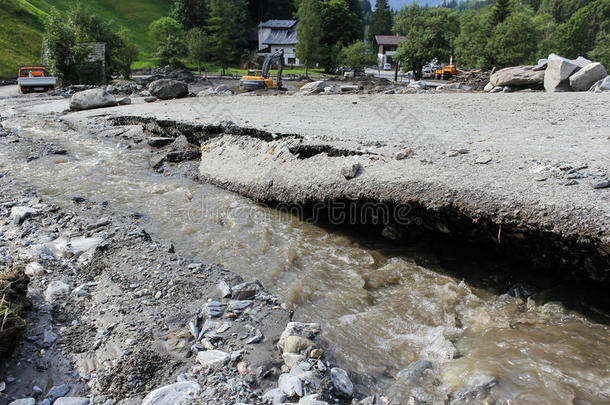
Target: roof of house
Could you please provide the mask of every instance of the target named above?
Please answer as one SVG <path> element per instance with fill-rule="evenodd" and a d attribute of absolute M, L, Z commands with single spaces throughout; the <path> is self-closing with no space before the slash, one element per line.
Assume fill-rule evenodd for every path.
<path fill-rule="evenodd" d="M 401 42 L 405 40 L 405 36 L 391 35 L 376 35 L 375 39 L 378 45 L 397 45 Z"/>
<path fill-rule="evenodd" d="M 297 20 L 269 20 L 265 22 L 261 22 L 258 27 L 261 28 L 286 29 L 289 29 L 293 27 L 293 26 L 297 24 Z"/>
<path fill-rule="evenodd" d="M 288 30 L 272 30 L 271 32 L 262 43 L 265 45 L 296 45 L 298 41 L 297 38 L 297 33 L 296 26 Z"/>

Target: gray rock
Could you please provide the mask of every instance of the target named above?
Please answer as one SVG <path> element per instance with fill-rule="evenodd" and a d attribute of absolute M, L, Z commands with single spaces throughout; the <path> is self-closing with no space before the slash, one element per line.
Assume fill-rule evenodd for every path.
<path fill-rule="evenodd" d="M 58 335 L 51 331 L 44 331 L 43 336 L 43 346 L 46 348 L 50 347 L 51 345 L 57 341 L 59 337 Z"/>
<path fill-rule="evenodd" d="M 252 306 L 253 302 L 252 300 L 230 300 L 227 309 L 231 312 L 240 313 L 244 311 L 248 307 Z"/>
<path fill-rule="evenodd" d="M 544 75 L 544 87 L 547 92 L 556 92 L 571 91 L 569 80 L 570 76 L 580 69 L 581 67 L 569 60 L 555 59 L 549 59 L 547 68 Z"/>
<path fill-rule="evenodd" d="M 490 163 L 492 160 L 492 158 L 487 156 L 480 156 L 475 159 L 475 164 L 483 165 L 486 164 Z"/>
<path fill-rule="evenodd" d="M 493 90 L 495 86 L 491 84 L 491 82 L 487 83 L 483 90 L 487 92 L 491 92 L 491 90 Z"/>
<path fill-rule="evenodd" d="M 35 399 L 33 398 L 25 398 L 21 399 L 18 399 L 9 403 L 9 405 L 34 405 L 35 403 Z"/>
<path fill-rule="evenodd" d="M 60 297 L 64 297 L 70 295 L 70 286 L 64 282 L 57 280 L 55 280 L 50 283 L 45 291 L 45 298 L 47 302 L 51 303 Z"/>
<path fill-rule="evenodd" d="M 531 70 L 537 71 L 541 71 L 547 69 L 548 59 L 544 58 L 545 59 L 539 59 L 537 65 L 533 67 L 533 69 Z"/>
<path fill-rule="evenodd" d="M 206 336 L 210 336 L 215 335 L 221 326 L 222 326 L 222 322 L 209 319 L 207 319 L 204 323 L 200 331 L 198 336 L 198 340 L 199 340 Z"/>
<path fill-rule="evenodd" d="M 494 376 L 476 376 L 468 379 L 465 386 L 452 393 L 450 397 L 451 399 L 449 403 L 451 405 L 464 405 L 472 403 L 473 400 L 481 400 L 476 403 L 483 403 L 487 402 L 484 397 L 492 388 L 498 384 L 498 382 Z"/>
<path fill-rule="evenodd" d="M 47 398 L 48 399 L 41 400 L 43 401 L 38 402 L 38 405 L 51 405 L 52 401 L 51 400 Z"/>
<path fill-rule="evenodd" d="M 299 400 L 298 404 L 301 405 L 329 405 L 327 402 L 319 400 L 319 394 L 314 394 L 303 397 Z"/>
<path fill-rule="evenodd" d="M 224 280 L 220 280 L 218 284 L 218 288 L 220 295 L 221 298 L 226 298 L 231 297 L 232 293 L 232 289 Z"/>
<path fill-rule="evenodd" d="M 595 83 L 607 76 L 607 71 L 601 63 L 591 63 L 574 74 L 569 78 L 571 88 L 575 91 L 586 91 L 590 89 Z"/>
<path fill-rule="evenodd" d="M 201 150 L 190 145 L 187 139 L 184 135 L 180 135 L 168 146 L 162 150 L 153 153 L 151 159 L 151 167 L 158 168 L 165 162 L 178 163 L 187 160 L 193 160 L 201 157 Z"/>
<path fill-rule="evenodd" d="M 130 98 L 128 97 L 125 97 L 118 99 L 117 102 L 118 105 L 130 105 L 132 102 Z"/>
<path fill-rule="evenodd" d="M 236 285 L 232 287 L 232 297 L 237 300 L 245 300 L 254 297 L 257 293 L 263 289 L 263 284 L 258 280 L 254 280 L 252 281 L 246 282 Z"/>
<path fill-rule="evenodd" d="M 25 206 L 16 206 L 11 208 L 10 218 L 13 219 L 13 223 L 19 225 L 29 218 L 39 213 L 36 209 Z"/>
<path fill-rule="evenodd" d="M 84 253 L 89 251 L 94 250 L 103 242 L 103 239 L 99 237 L 80 237 L 71 239 L 68 245 L 69 250 L 73 253 L 75 257 L 78 257 Z"/>
<path fill-rule="evenodd" d="M 80 397 L 65 397 L 57 399 L 54 403 L 54 405 L 87 405 L 89 404 L 89 400 L 88 398 Z"/>
<path fill-rule="evenodd" d="M 193 400 L 201 390 L 201 386 L 197 382 L 191 381 L 183 381 L 159 388 L 152 391 L 144 398 L 142 405 L 173 405 L 181 403 L 188 400 Z"/>
<path fill-rule="evenodd" d="M 303 389 L 303 383 L 301 379 L 297 376 L 285 373 L 280 375 L 278 382 L 279 389 L 288 397 L 293 397 L 297 396 L 302 397 L 304 392 Z"/>
<path fill-rule="evenodd" d="M 418 383 L 423 383 L 424 378 L 428 371 L 432 369 L 433 365 L 431 361 L 425 360 L 420 360 L 412 363 L 407 367 L 397 373 L 396 378 L 400 382 L 409 384 Z"/>
<path fill-rule="evenodd" d="M 62 384 L 64 385 L 57 386 L 53 386 L 49 391 L 46 396 L 46 398 L 53 402 L 59 398 L 66 396 L 70 390 L 70 387 L 66 384 Z"/>
<path fill-rule="evenodd" d="M 264 338 L 264 336 L 262 332 L 258 329 L 256 329 L 255 335 L 246 341 L 246 344 L 253 344 L 261 342 Z"/>
<path fill-rule="evenodd" d="M 153 82 L 149 84 L 148 89 L 151 95 L 163 100 L 181 98 L 188 96 L 188 87 L 186 83 L 170 79 L 160 79 Z"/>
<path fill-rule="evenodd" d="M 603 79 L 599 87 L 599 90 L 604 91 L 610 91 L 610 76 L 608 76 L 604 79 Z"/>
<path fill-rule="evenodd" d="M 349 180 L 355 178 L 358 174 L 362 167 L 359 163 L 355 163 L 348 166 L 344 167 L 341 169 L 341 173 L 345 179 Z"/>
<path fill-rule="evenodd" d="M 26 267 L 24 271 L 24 273 L 30 277 L 35 277 L 44 274 L 44 269 L 42 265 L 40 263 L 36 262 L 30 262 Z"/>
<path fill-rule="evenodd" d="M 356 85 L 341 85 L 340 88 L 341 92 L 351 92 L 360 90 L 360 87 Z"/>
<path fill-rule="evenodd" d="M 273 405 L 278 405 L 286 402 L 287 398 L 285 393 L 280 389 L 279 388 L 275 388 L 268 391 L 263 394 L 262 398 L 263 402 L 267 402 L 272 404 Z"/>
<path fill-rule="evenodd" d="M 221 367 L 225 365 L 229 362 L 230 358 L 229 354 L 225 352 L 217 350 L 205 350 L 207 351 L 202 351 L 197 354 L 197 360 L 202 366 L 212 368 L 217 368 Z"/>
<path fill-rule="evenodd" d="M 289 322 L 285 329 L 282 333 L 278 342 L 278 346 L 285 352 L 285 347 L 286 341 L 289 337 L 294 336 L 302 337 L 308 339 L 313 339 L 321 331 L 319 323 L 309 323 L 293 322 Z"/>
<path fill-rule="evenodd" d="M 414 81 L 409 83 L 407 87 L 409 89 L 421 90 L 425 90 L 427 88 L 427 84 L 423 81 L 419 80 L 421 81 Z"/>
<path fill-rule="evenodd" d="M 143 98 L 146 103 L 152 103 L 157 101 L 158 99 L 157 97 L 153 96 L 148 96 Z"/>
<path fill-rule="evenodd" d="M 331 381 L 335 390 L 339 396 L 343 397 L 348 398 L 352 397 L 353 393 L 353 384 L 349 378 L 346 371 L 340 368 L 335 367 L 331 369 L 330 373 Z"/>
<path fill-rule="evenodd" d="M 572 60 L 553 53 L 551 53 L 548 57 L 548 61 L 553 60 L 562 61 L 566 61 L 576 65 L 581 68 L 585 67 L 586 66 L 591 63 L 593 62 L 581 56 L 580 56 L 576 59 Z"/>
<path fill-rule="evenodd" d="M 490 84 L 494 87 L 503 87 L 507 86 L 522 87 L 542 87 L 545 75 L 544 71 L 534 71 L 532 66 L 516 66 L 502 69 L 494 73 L 490 78 Z"/>
<path fill-rule="evenodd" d="M 221 93 L 232 92 L 231 88 L 227 85 L 225 84 L 221 84 L 214 89 L 216 93 Z"/>
<path fill-rule="evenodd" d="M 601 189 L 610 188 L 610 179 L 600 179 L 602 180 L 598 180 L 591 183 L 591 187 L 594 189 Z"/>
<path fill-rule="evenodd" d="M 117 99 L 109 93 L 103 88 L 96 88 L 75 93 L 71 98 L 70 103 L 70 109 L 73 111 L 77 111 L 100 108 L 117 106 Z"/>
<path fill-rule="evenodd" d="M 324 81 L 314 81 L 316 82 L 311 82 L 306 84 L 300 88 L 300 92 L 307 94 L 314 94 L 323 92 L 326 87 L 328 87 L 328 83 Z"/>
<path fill-rule="evenodd" d="M 491 93 L 496 93 L 503 92 L 504 88 L 499 86 L 498 87 L 494 87 L 490 92 Z"/>
<path fill-rule="evenodd" d="M 453 83 L 443 84 L 441 85 L 436 88 L 437 91 L 471 91 L 472 87 L 464 85 L 463 83 L 455 82 L 457 83 Z"/>
<path fill-rule="evenodd" d="M 213 318 L 222 316 L 226 307 L 226 304 L 221 302 L 216 301 L 212 301 L 205 304 L 205 310 L 209 316 Z"/>

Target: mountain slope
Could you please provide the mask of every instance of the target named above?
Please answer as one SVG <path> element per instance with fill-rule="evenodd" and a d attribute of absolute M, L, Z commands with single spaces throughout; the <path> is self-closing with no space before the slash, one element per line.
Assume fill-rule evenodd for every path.
<path fill-rule="evenodd" d="M 39 64 L 44 20 L 48 12 L 54 7 L 61 11 L 66 11 L 76 3 L 72 0 L 0 0 L 0 20 L 4 23 L 0 24 L 0 77 L 8 77 L 15 76 L 19 66 L 31 64 Z M 93 2 L 85 2 L 86 6 L 106 20 L 111 21 L 118 27 L 123 26 L 130 30 L 133 40 L 141 49 L 140 59 L 145 60 L 151 57 L 151 43 L 148 36 L 148 27 L 151 22 L 167 14 L 171 5 L 167 0 L 101 0 Z"/>

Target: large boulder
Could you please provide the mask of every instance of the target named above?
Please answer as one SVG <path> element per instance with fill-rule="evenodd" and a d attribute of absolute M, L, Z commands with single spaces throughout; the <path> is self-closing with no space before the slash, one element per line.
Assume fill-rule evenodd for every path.
<path fill-rule="evenodd" d="M 172 405 L 182 403 L 186 403 L 194 399 L 201 389 L 201 387 L 197 382 L 191 381 L 183 381 L 159 388 L 152 391 L 146 396 L 142 402 L 142 405 Z"/>
<path fill-rule="evenodd" d="M 548 65 L 544 77 L 544 87 L 547 92 L 554 92 L 571 91 L 569 77 L 582 68 L 571 60 L 554 58 L 549 57 Z"/>
<path fill-rule="evenodd" d="M 542 87 L 544 82 L 545 72 L 543 71 L 535 71 L 533 66 L 516 66 L 502 69 L 492 75 L 490 81 L 491 86 L 496 87 L 502 87 L 506 86 L 517 87 Z"/>
<path fill-rule="evenodd" d="M 161 79 L 153 82 L 149 84 L 148 89 L 151 94 L 159 99 L 165 100 L 169 99 L 182 98 L 188 96 L 188 87 L 186 83 L 170 79 Z"/>
<path fill-rule="evenodd" d="M 566 61 L 576 65 L 580 68 L 583 68 L 592 63 L 592 61 L 581 56 L 580 56 L 576 59 L 571 60 L 558 55 L 553 53 L 551 53 L 548 58 L 548 60 Z"/>
<path fill-rule="evenodd" d="M 575 91 L 586 91 L 590 89 L 596 82 L 606 77 L 607 76 L 607 72 L 604 66 L 600 63 L 591 63 L 577 72 L 571 76 L 569 80 L 571 88 Z"/>
<path fill-rule="evenodd" d="M 103 88 L 97 88 L 95 89 L 86 90 L 75 93 L 71 98 L 70 103 L 70 110 L 76 111 L 109 107 L 116 106 L 117 102 L 116 98 L 110 94 Z"/>
<path fill-rule="evenodd" d="M 591 87 L 588 91 L 593 92 L 610 91 L 610 76 L 606 76 L 605 78 L 601 79 L 598 81 L 593 85 Z"/>
<path fill-rule="evenodd" d="M 328 83 L 324 81 L 314 81 L 316 82 L 312 82 L 308 83 L 301 87 L 300 92 L 307 94 L 311 94 L 320 93 L 324 91 L 325 87 L 328 87 Z"/>

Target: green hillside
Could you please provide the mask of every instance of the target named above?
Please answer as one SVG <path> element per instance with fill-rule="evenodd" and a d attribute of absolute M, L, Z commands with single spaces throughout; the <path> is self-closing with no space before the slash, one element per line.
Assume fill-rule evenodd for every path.
<path fill-rule="evenodd" d="M 43 22 L 47 13 L 54 7 L 61 11 L 67 10 L 75 4 L 75 0 L 0 0 L 0 59 L 0 77 L 8 77 L 15 76 L 19 66 L 34 64 L 39 64 L 43 29 Z M 151 59 L 151 45 L 148 35 L 148 27 L 151 22 L 167 14 L 171 5 L 171 1 L 163 0 L 97 0 L 99 1 L 83 3 L 90 9 L 118 27 L 123 26 L 130 30 L 133 40 L 141 49 L 141 64 Z"/>

